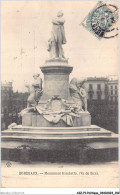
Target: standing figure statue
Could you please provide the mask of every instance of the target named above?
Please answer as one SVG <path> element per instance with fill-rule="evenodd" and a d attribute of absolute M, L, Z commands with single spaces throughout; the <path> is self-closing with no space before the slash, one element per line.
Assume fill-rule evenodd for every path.
<path fill-rule="evenodd" d="M 35 100 L 38 105 L 38 103 L 39 102 L 41 95 L 42 97 L 42 91 L 43 93 L 42 86 L 42 80 L 40 76 L 40 74 L 37 74 L 33 75 L 34 80 L 35 80 L 32 85 L 33 85 L 33 86 L 35 90 Z"/>
<path fill-rule="evenodd" d="M 87 94 L 85 89 L 84 88 L 84 83 L 86 82 L 85 78 L 84 80 L 80 81 L 75 78 L 73 78 L 70 83 L 70 88 L 69 86 L 70 90 L 70 94 L 73 100 L 76 104 L 77 108 L 77 111 L 83 111 L 83 106 L 84 108 L 84 110 L 87 111 Z"/>
<path fill-rule="evenodd" d="M 48 50 L 50 53 L 50 58 L 54 59 L 55 58 L 65 58 L 64 56 L 64 52 L 62 46 L 62 44 L 66 44 L 66 40 L 65 36 L 64 25 L 65 21 L 63 17 L 63 12 L 61 11 L 59 11 L 57 15 L 57 17 L 52 20 L 53 27 L 52 28 L 51 37 L 48 41 Z"/>
<path fill-rule="evenodd" d="M 27 107 L 32 107 L 33 105 L 37 105 L 42 94 L 42 79 L 40 78 L 40 74 L 35 74 L 34 76 L 33 74 L 34 82 L 32 84 L 28 84 L 24 85 L 28 88 L 29 95 L 30 94 L 27 100 Z"/>

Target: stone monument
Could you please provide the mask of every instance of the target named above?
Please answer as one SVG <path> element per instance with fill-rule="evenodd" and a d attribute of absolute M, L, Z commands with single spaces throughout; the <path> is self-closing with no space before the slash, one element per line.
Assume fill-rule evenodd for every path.
<path fill-rule="evenodd" d="M 90 114 L 87 110 L 87 94 L 84 87 L 85 80 L 78 80 L 74 77 L 69 83 L 69 76 L 73 69 L 73 67 L 69 65 L 68 61 L 65 57 L 62 45 L 66 44 L 66 40 L 64 26 L 65 21 L 63 17 L 63 12 L 59 11 L 56 18 L 52 19 L 52 27 L 51 36 L 48 42 L 48 50 L 50 55 L 49 59 L 46 59 L 45 64 L 39 67 L 44 75 L 44 90 L 42 84 L 42 80 L 39 74 L 34 75 L 34 81 L 31 85 L 27 84 L 26 86 L 30 94 L 27 101 L 27 107 L 18 114 L 22 117 L 22 125 L 11 126 L 11 128 L 2 132 L 2 141 L 3 159 L 8 157 L 5 157 L 5 151 L 8 151 L 10 157 L 10 151 L 15 148 L 19 150 L 22 145 L 25 151 L 27 147 L 32 148 L 36 148 L 38 152 L 38 160 L 43 157 L 39 154 L 43 151 L 47 151 L 51 152 L 56 151 L 61 151 L 61 154 L 66 151 L 70 151 L 70 155 L 72 159 L 72 151 L 77 151 L 77 155 L 82 162 L 86 161 L 87 162 L 86 158 L 90 159 L 89 153 L 90 152 L 86 153 L 86 148 L 93 148 L 94 152 L 96 147 L 98 149 L 101 144 L 103 149 L 108 148 L 117 148 L 117 135 L 111 132 L 97 126 L 91 124 L 91 118 Z"/>
<path fill-rule="evenodd" d="M 86 126 L 91 125 L 91 118 L 87 108 L 86 93 L 82 86 L 86 80 L 73 82 L 78 79 L 73 78 L 69 85 L 69 74 L 73 71 L 73 67 L 69 66 L 68 61 L 65 57 L 62 45 L 66 43 L 66 40 L 64 26 L 65 21 L 63 17 L 63 12 L 59 11 L 56 18 L 53 19 L 52 22 L 53 25 L 51 33 L 51 37 L 48 42 L 48 50 L 50 54 L 50 58 L 46 60 L 44 66 L 41 66 L 40 68 L 44 75 L 44 89 L 41 97 L 36 107 L 35 106 L 36 104 L 33 105 L 37 112 L 36 113 L 27 113 L 22 116 L 22 125 L 25 126 L 41 126 L 39 127 L 46 126 Z M 28 100 L 33 96 L 33 102 L 35 102 L 35 88 L 33 83 L 32 86 L 32 92 L 29 97 Z M 42 91 L 42 87 L 40 90 Z M 84 106 L 84 111 L 83 109 Z"/>

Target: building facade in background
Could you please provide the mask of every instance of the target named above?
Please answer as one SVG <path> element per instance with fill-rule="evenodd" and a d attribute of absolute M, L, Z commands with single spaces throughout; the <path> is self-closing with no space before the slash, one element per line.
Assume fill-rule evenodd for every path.
<path fill-rule="evenodd" d="M 109 80 L 107 85 L 108 87 L 108 100 L 112 102 L 117 102 L 118 100 L 118 80 Z"/>
<path fill-rule="evenodd" d="M 88 94 L 88 99 L 91 100 L 105 100 L 107 98 L 108 90 L 107 83 L 108 85 L 108 80 L 107 78 L 99 77 L 101 78 L 95 77 L 89 77 L 91 78 L 87 78 L 87 81 L 85 85 L 86 90 Z"/>
<path fill-rule="evenodd" d="M 92 78 L 87 78 L 87 83 L 86 81 L 85 86 L 87 93 L 88 97 L 88 111 L 91 113 L 92 123 L 112 131 L 116 133 L 118 133 L 118 92 L 118 80 L 109 79 L 104 77 L 90 77 Z"/>
<path fill-rule="evenodd" d="M 89 77 L 91 78 L 87 78 L 87 80 L 85 84 L 85 87 L 88 95 L 88 99 L 91 100 L 108 100 L 110 102 L 118 102 L 118 92 L 119 94 L 118 89 L 119 89 L 118 84 L 118 80 L 114 80 L 112 79 L 110 80 L 104 77 Z"/>

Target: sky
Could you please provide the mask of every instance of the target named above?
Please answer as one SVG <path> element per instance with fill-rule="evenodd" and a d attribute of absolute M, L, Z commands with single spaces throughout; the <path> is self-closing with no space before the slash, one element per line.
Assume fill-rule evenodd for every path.
<path fill-rule="evenodd" d="M 40 70 L 40 66 L 44 65 L 45 61 L 49 56 L 47 49 L 47 44 L 50 37 L 52 26 L 52 18 L 56 17 L 57 12 L 60 10 L 64 11 L 65 25 L 64 25 L 67 42 L 63 47 L 65 55 L 65 57 L 69 59 L 69 65 L 73 66 L 73 70 L 70 76 L 70 79 L 74 77 L 80 78 L 83 77 L 102 77 L 110 75 L 118 75 L 118 36 L 110 39 L 104 39 L 104 38 L 100 40 L 83 27 L 81 23 L 92 9 L 96 6 L 97 2 L 95 1 L 48 1 L 2 1 L 1 11 L 1 48 L 2 52 L 1 59 L 1 64 L 2 82 L 7 81 L 13 81 L 13 87 L 14 91 L 28 91 L 25 87 L 25 82 L 32 82 L 33 74 L 40 73 L 43 79 L 43 75 Z M 113 1 L 112 2 L 115 6 L 117 2 Z"/>

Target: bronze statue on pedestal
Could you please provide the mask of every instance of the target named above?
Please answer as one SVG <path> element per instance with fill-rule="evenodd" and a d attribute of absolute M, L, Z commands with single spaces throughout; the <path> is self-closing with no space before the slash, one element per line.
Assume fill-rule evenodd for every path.
<path fill-rule="evenodd" d="M 65 21 L 63 17 L 63 12 L 61 11 L 59 11 L 56 18 L 53 19 L 52 22 L 53 25 L 51 33 L 51 37 L 48 41 L 48 50 L 50 53 L 50 58 L 55 59 L 53 58 L 58 58 L 62 59 L 62 58 L 64 59 L 65 58 L 64 53 L 62 46 L 62 44 L 66 44 L 66 39 L 65 35 L 64 26 Z"/>

